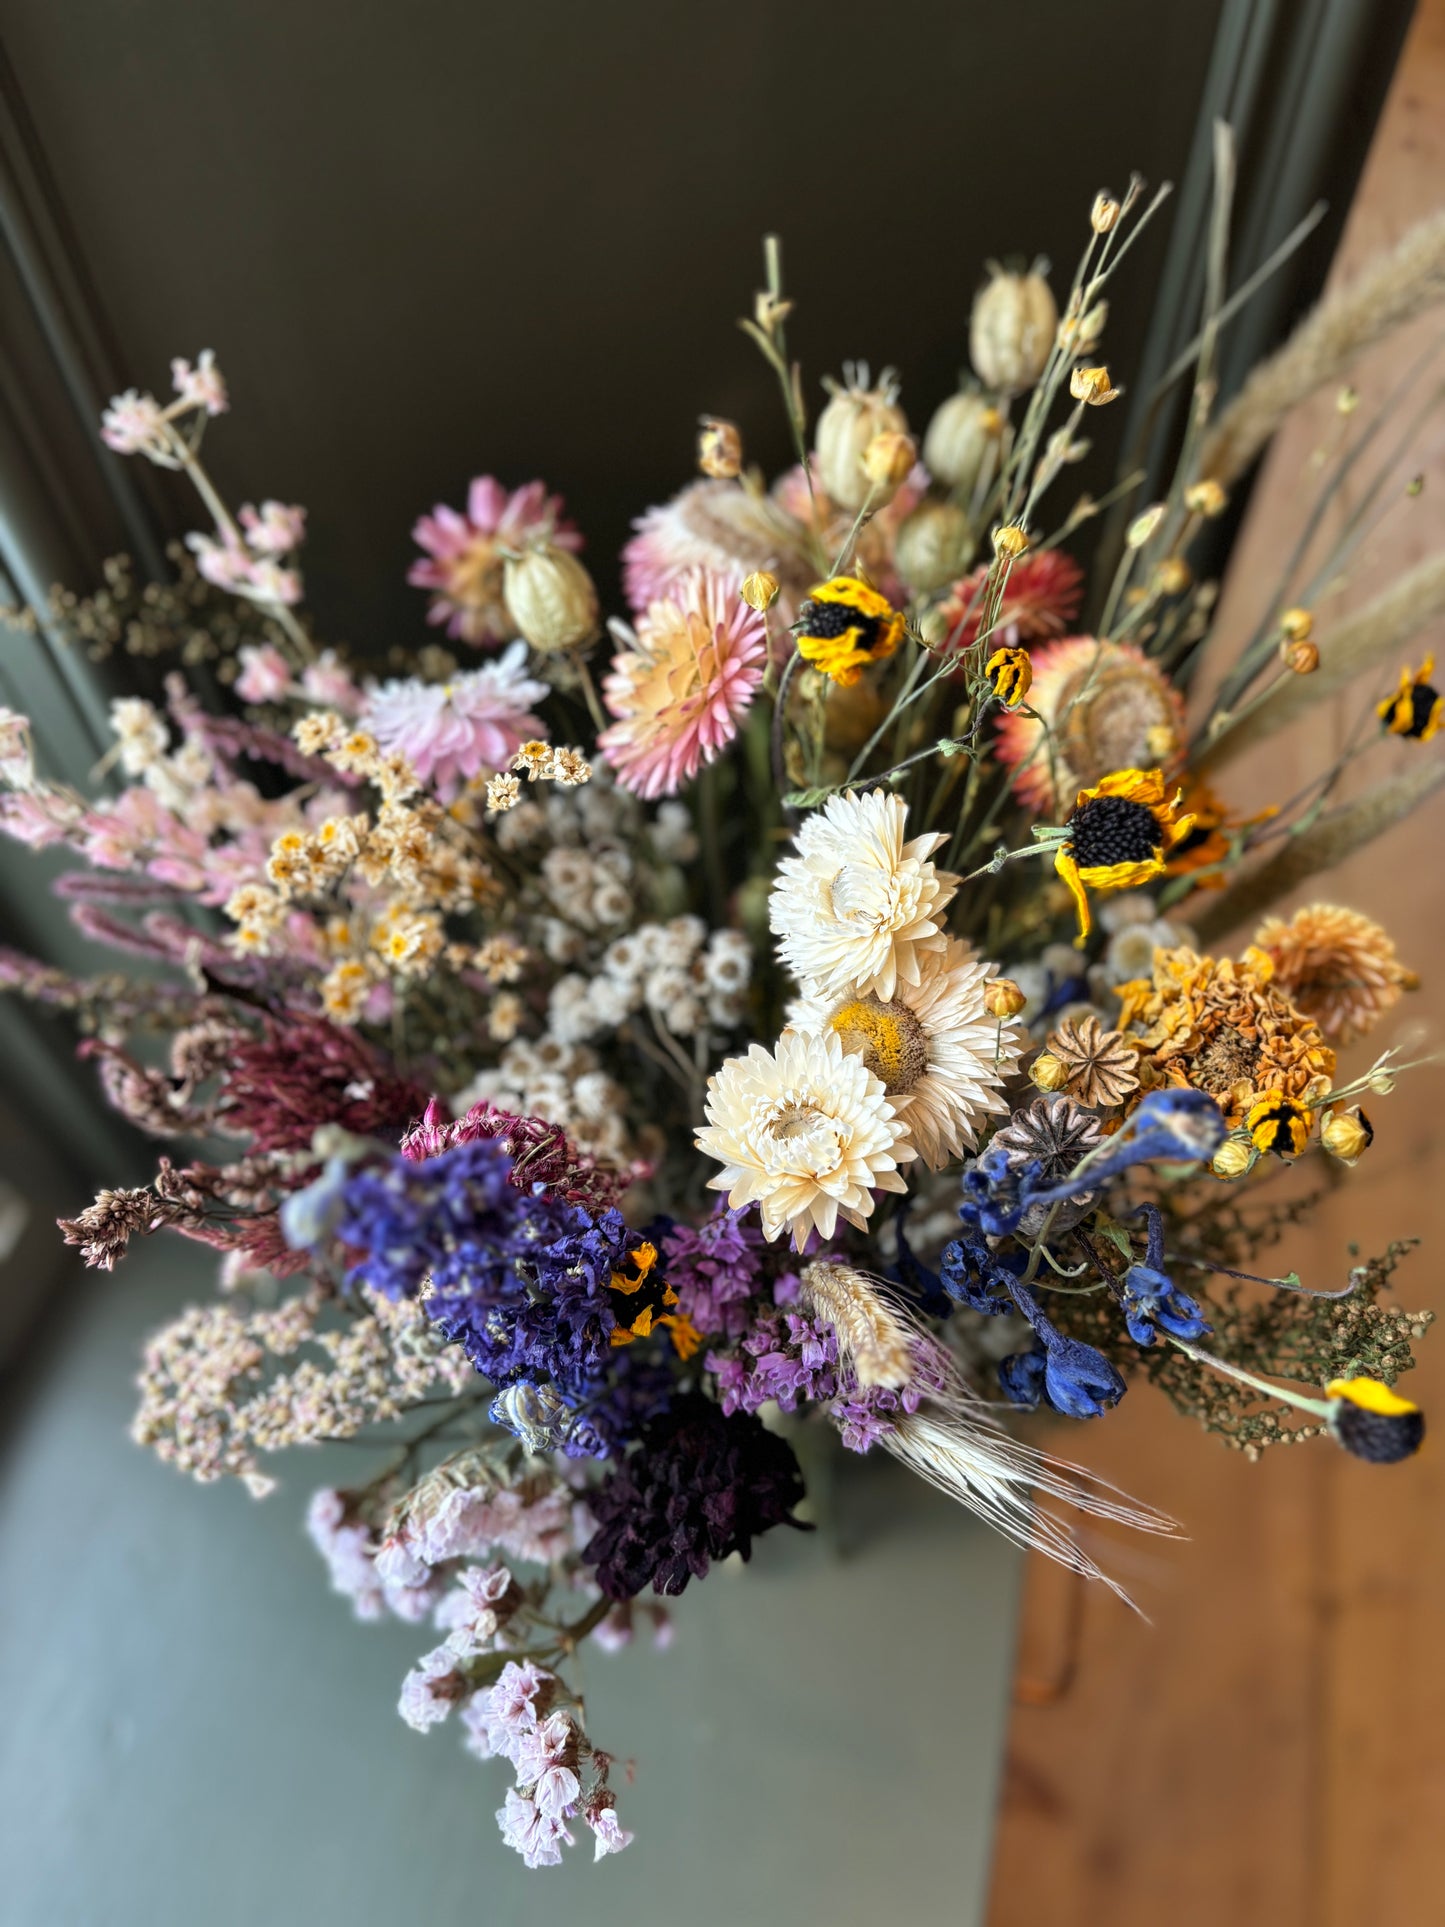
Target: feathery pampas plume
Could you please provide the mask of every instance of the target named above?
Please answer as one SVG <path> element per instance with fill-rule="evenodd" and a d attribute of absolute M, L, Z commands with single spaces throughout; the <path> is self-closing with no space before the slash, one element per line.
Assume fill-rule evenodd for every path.
<path fill-rule="evenodd" d="M 1326 296 L 1275 354 L 1259 364 L 1215 425 L 1201 453 L 1199 475 L 1228 485 L 1247 468 L 1291 409 L 1321 387 L 1341 378 L 1359 353 L 1445 297 L 1445 212 L 1438 213 L 1414 226 L 1391 252 L 1370 263 L 1349 284 Z"/>
<path fill-rule="evenodd" d="M 1268 697 L 1206 747 L 1190 766 L 1201 777 L 1226 765 L 1257 742 L 1276 734 L 1319 701 L 1338 692 L 1356 677 L 1406 645 L 1419 630 L 1445 610 L 1445 552 L 1426 560 L 1326 636 L 1318 669 L 1307 675 L 1291 675 L 1278 682 Z"/>
<path fill-rule="evenodd" d="M 898 1411 L 880 1443 L 908 1468 L 1021 1545 L 1039 1551 L 1086 1577 L 1099 1580 L 1131 1607 L 1134 1601 L 1085 1553 L 1067 1523 L 1039 1506 L 1036 1495 L 1042 1493 L 1082 1512 L 1155 1534 L 1176 1535 L 1174 1522 L 1092 1474 L 1019 1442 L 1004 1430 L 993 1410 L 966 1385 L 949 1353 L 868 1275 L 830 1261 L 813 1261 L 800 1273 L 800 1289 L 813 1308 L 833 1324 L 840 1366 L 851 1365 L 860 1385 L 899 1389 L 917 1374 L 930 1388 L 916 1412 Z"/>
<path fill-rule="evenodd" d="M 1240 924 L 1251 923 L 1301 883 L 1339 863 L 1402 820 L 1445 783 L 1445 758 L 1416 763 L 1404 773 L 1375 786 L 1355 801 L 1323 817 L 1287 841 L 1278 854 L 1247 875 L 1192 920 L 1202 946 L 1208 946 Z"/>

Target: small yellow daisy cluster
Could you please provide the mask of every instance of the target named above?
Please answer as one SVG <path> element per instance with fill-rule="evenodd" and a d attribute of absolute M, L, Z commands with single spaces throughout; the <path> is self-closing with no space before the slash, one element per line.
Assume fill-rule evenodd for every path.
<path fill-rule="evenodd" d="M 593 768 L 578 749 L 554 746 L 539 740 L 532 740 L 522 744 L 512 762 L 510 772 L 494 775 L 485 781 L 486 808 L 491 812 L 500 814 L 515 808 L 521 797 L 521 775 L 530 782 L 553 781 L 565 788 L 574 788 L 590 780 Z"/>

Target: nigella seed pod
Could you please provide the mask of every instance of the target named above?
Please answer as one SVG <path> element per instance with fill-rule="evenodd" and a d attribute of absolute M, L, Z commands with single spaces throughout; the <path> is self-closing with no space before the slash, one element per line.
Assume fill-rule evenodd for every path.
<path fill-rule="evenodd" d="M 945 499 L 925 498 L 901 524 L 896 539 L 894 564 L 903 581 L 917 594 L 930 594 L 960 577 L 967 568 L 973 545 L 967 514 L 955 503 Z"/>
<path fill-rule="evenodd" d="M 1056 303 L 1046 280 L 1036 269 L 1020 276 L 992 267 L 990 281 L 975 298 L 970 325 L 970 358 L 981 379 L 991 388 L 1008 395 L 1031 387 L 1041 376 L 1054 343 L 1059 319 Z"/>
<path fill-rule="evenodd" d="M 871 499 L 874 507 L 883 507 L 896 491 L 897 484 L 872 480 L 864 465 L 871 443 L 884 434 L 907 436 L 909 423 L 897 402 L 897 382 L 891 370 L 885 370 L 876 387 L 870 387 L 867 366 L 845 366 L 846 388 L 831 384 L 831 398 L 816 423 L 814 458 L 817 478 L 829 499 L 842 510 L 855 514 Z"/>
<path fill-rule="evenodd" d="M 542 544 L 506 561 L 504 575 L 504 601 L 519 635 L 542 655 L 576 649 L 592 641 L 597 634 L 599 607 L 596 589 L 586 569 L 573 555 L 551 544 Z"/>
<path fill-rule="evenodd" d="M 932 417 L 925 436 L 923 453 L 925 463 L 936 482 L 970 498 L 980 486 L 987 488 L 996 470 L 1004 424 L 1001 412 L 976 389 L 963 389 L 943 402 Z"/>

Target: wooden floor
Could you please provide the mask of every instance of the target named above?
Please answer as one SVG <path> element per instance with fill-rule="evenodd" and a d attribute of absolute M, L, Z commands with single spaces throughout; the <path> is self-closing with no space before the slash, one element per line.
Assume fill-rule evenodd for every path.
<path fill-rule="evenodd" d="M 1129 1576 L 1154 1623 L 1148 1626 L 1038 1564 L 1031 1569 L 990 1910 L 991 1927 L 1174 1926 L 1431 1927 L 1445 1916 L 1445 1315 L 1406 1389 L 1432 1413 L 1435 1443 L 1405 1468 L 1368 1468 L 1319 1441 L 1273 1453 L 1254 1466 L 1184 1422 L 1142 1386 L 1106 1421 L 1068 1433 L 1069 1451 L 1186 1522 L 1191 1543 L 1136 1555 Z M 1445 1069 L 1419 1071 L 1371 1107 L 1376 1145 L 1283 1257 L 1318 1284 L 1342 1283 L 1352 1237 L 1368 1253 L 1396 1236 L 1423 1235 L 1428 1245 L 1397 1274 L 1403 1302 L 1445 1310 Z M 1338 276 L 1445 201 L 1445 0 L 1423 0 L 1344 240 Z M 1445 1040 L 1445 812 L 1430 808 L 1304 896 L 1348 903 L 1385 921 L 1425 985 L 1380 1042 L 1419 1019 L 1437 1047 Z M 1294 426 L 1272 456 L 1221 608 L 1225 654 L 1273 589 L 1286 538 L 1299 524 L 1299 483 L 1328 420 L 1330 404 Z M 1401 504 L 1336 596 L 1318 606 L 1320 644 L 1327 650 L 1329 621 L 1445 541 L 1445 433 L 1428 425 L 1400 476 L 1425 471 L 1425 495 Z M 1237 772 L 1236 801 L 1254 806 L 1285 793 L 1329 756 L 1365 692 L 1334 703 Z M 1367 404 L 1414 349 L 1415 336 L 1363 365 L 1355 381 Z M 1423 641 L 1445 658 L 1445 626 Z M 1441 329 L 1438 309 L 1417 336 Z"/>

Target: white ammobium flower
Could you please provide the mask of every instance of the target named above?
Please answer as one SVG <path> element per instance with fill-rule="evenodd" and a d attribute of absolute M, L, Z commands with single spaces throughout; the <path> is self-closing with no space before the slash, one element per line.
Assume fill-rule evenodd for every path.
<path fill-rule="evenodd" d="M 920 982 L 922 956 L 944 948 L 943 915 L 957 888 L 958 877 L 936 869 L 929 859 L 945 838 L 933 833 L 904 842 L 907 806 L 897 794 L 877 789 L 861 796 L 851 791 L 830 798 L 823 810 L 808 817 L 796 836 L 797 854 L 782 860 L 770 901 L 770 925 L 777 937 L 779 955 L 797 977 L 825 995 L 873 991 L 886 1000 L 894 997 L 899 985 L 914 986 Z"/>
<path fill-rule="evenodd" d="M 708 1082 L 707 1124 L 695 1137 L 699 1148 L 725 1166 L 709 1187 L 727 1191 L 730 1208 L 759 1203 L 764 1236 L 773 1241 L 787 1228 L 800 1251 L 814 1229 L 825 1239 L 833 1236 L 839 1216 L 861 1229 L 873 1208 L 873 1190 L 905 1191 L 897 1166 L 915 1153 L 881 1082 L 859 1057 L 848 1055 L 836 1033 L 813 1036 L 787 1030 L 772 1053 L 755 1043 L 745 1056 L 728 1059 Z"/>
<path fill-rule="evenodd" d="M 945 948 L 921 953 L 919 984 L 900 988 L 890 1001 L 873 992 L 830 994 L 807 982 L 789 1013 L 790 1028 L 814 1036 L 833 1035 L 881 1081 L 919 1156 L 936 1171 L 976 1143 L 976 1125 L 987 1115 L 1008 1110 L 999 1090 L 1018 1053 L 1014 1033 L 987 1014 L 983 992 L 996 967 L 975 957 L 967 944 L 948 938 Z"/>

